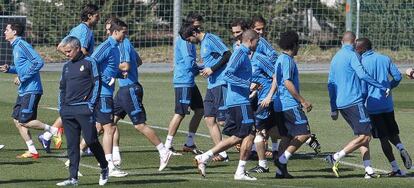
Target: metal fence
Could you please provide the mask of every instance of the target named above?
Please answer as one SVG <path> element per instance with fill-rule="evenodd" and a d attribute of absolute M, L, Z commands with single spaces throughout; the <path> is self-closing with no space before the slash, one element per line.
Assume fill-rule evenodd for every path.
<path fill-rule="evenodd" d="M 230 22 L 235 18 L 250 18 L 254 15 L 261 15 L 268 21 L 266 38 L 277 48 L 276 44 L 280 33 L 289 30 L 295 30 L 299 32 L 302 45 L 316 47 L 322 50 L 339 47 L 341 34 L 345 31 L 346 15 L 346 1 L 351 2 L 349 14 L 353 32 L 359 30 L 359 35 L 372 38 L 374 43 L 377 47 L 388 48 L 398 50 L 402 47 L 412 49 L 414 45 L 412 39 L 414 34 L 413 29 L 414 0 L 397 0 L 391 1 L 375 0 L 270 0 L 120 0 L 18 0 L 1 0 L 0 5 L 0 15 L 18 15 L 27 17 L 27 28 L 26 37 L 42 55 L 46 62 L 60 62 L 65 58 L 55 51 L 55 47 L 71 28 L 80 23 L 79 14 L 84 4 L 89 3 L 99 5 L 101 13 L 101 22 L 94 28 L 95 38 L 98 44 L 105 39 L 103 23 L 107 17 L 116 16 L 127 22 L 129 29 L 129 37 L 139 51 L 144 62 L 172 62 L 173 56 L 172 46 L 174 37 L 174 23 L 184 18 L 189 12 L 198 12 L 204 16 L 205 22 L 203 30 L 219 35 L 230 47 Z M 357 14 L 358 10 L 360 15 L 358 20 Z M 356 2 L 360 3 L 359 10 Z"/>

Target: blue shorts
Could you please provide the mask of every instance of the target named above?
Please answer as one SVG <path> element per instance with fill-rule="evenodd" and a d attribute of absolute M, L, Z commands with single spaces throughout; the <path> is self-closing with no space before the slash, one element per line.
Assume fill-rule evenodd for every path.
<path fill-rule="evenodd" d="M 365 107 L 362 103 L 348 107 L 348 108 L 341 109 L 339 110 L 342 115 L 352 129 L 354 133 L 354 135 L 362 135 L 362 134 L 366 135 L 370 135 L 371 133 L 371 122 L 368 114 Z"/>
<path fill-rule="evenodd" d="M 210 89 L 207 89 L 206 94 L 204 101 L 204 116 L 207 117 L 216 117 L 218 121 L 224 121 L 225 119 L 226 107 L 224 106 L 224 102 L 226 95 L 227 88 L 225 85 L 221 85 Z"/>
<path fill-rule="evenodd" d="M 275 121 L 275 113 L 273 109 L 273 105 L 272 103 L 267 107 L 261 107 L 259 104 L 256 111 L 255 112 L 255 123 L 256 129 L 260 131 L 264 129 L 267 130 L 268 130 L 277 125 L 278 121 Z"/>
<path fill-rule="evenodd" d="M 96 122 L 101 124 L 102 125 L 103 125 L 115 122 L 114 121 L 114 114 L 113 107 L 114 109 L 113 102 L 113 98 L 108 96 L 109 97 L 103 97 L 101 96 L 98 101 L 96 107 L 95 113 L 96 117 Z"/>
<path fill-rule="evenodd" d="M 243 138 L 251 134 L 255 136 L 254 117 L 253 112 L 250 106 L 250 105 L 247 104 L 245 105 L 230 107 L 226 110 L 226 118 L 225 125 L 222 132 L 226 135 L 229 136 L 235 136 L 239 138 Z"/>
<path fill-rule="evenodd" d="M 185 115 L 186 114 L 190 114 L 189 107 L 193 110 L 198 109 L 203 109 L 203 102 L 202 97 L 198 88 L 196 84 L 192 87 L 178 87 L 174 88 L 175 92 L 175 114 Z"/>
<path fill-rule="evenodd" d="M 13 109 L 12 116 L 15 119 L 19 121 L 19 123 L 26 123 L 32 120 L 36 120 L 37 118 L 37 112 L 38 104 L 41 98 L 41 94 L 29 94 L 31 93 L 20 96 L 17 97 L 15 105 Z"/>
<path fill-rule="evenodd" d="M 306 135 L 310 134 L 310 129 L 309 125 L 308 120 L 304 112 L 300 106 L 298 106 L 291 109 L 284 111 L 283 112 L 283 120 L 285 128 L 285 131 L 280 131 L 282 129 L 279 129 L 280 133 L 281 136 L 293 136 L 291 137 L 302 135 Z"/>
<path fill-rule="evenodd" d="M 146 114 L 145 109 L 142 103 L 143 95 L 143 90 L 142 86 L 138 83 L 136 84 L 130 85 L 128 86 L 120 87 L 115 97 L 114 102 L 114 114 L 119 117 L 123 119 L 128 114 L 129 117 L 134 125 L 137 125 L 142 124 L 146 122 Z"/>

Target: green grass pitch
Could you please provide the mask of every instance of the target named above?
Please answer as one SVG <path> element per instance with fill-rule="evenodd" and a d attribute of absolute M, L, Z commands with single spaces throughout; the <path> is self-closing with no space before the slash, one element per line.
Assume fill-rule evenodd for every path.
<path fill-rule="evenodd" d="M 120 123 L 122 168 L 130 174 L 124 178 L 111 178 L 107 186 L 112 187 L 124 186 L 157 187 L 264 187 L 286 187 L 291 188 L 306 187 L 411 187 L 414 181 L 412 170 L 407 178 L 384 178 L 367 180 L 363 179 L 364 170 L 354 165 L 363 165 L 358 152 L 347 156 L 344 160 L 349 165 L 340 165 L 341 178 L 335 178 L 327 164 L 322 160 L 326 153 L 334 152 L 342 148 L 353 136 L 352 131 L 341 117 L 336 123 L 330 119 L 329 112 L 328 92 L 326 86 L 327 74 L 301 74 L 301 94 L 314 104 L 314 108 L 308 115 L 312 131 L 316 133 L 322 146 L 322 154 L 318 156 L 313 156 L 310 147 L 303 146 L 297 155 L 293 156 L 289 163 L 290 172 L 297 178 L 289 180 L 273 179 L 275 168 L 269 159 L 271 173 L 265 174 L 252 174 L 259 179 L 255 182 L 248 182 L 234 181 L 232 177 L 238 162 L 238 153 L 233 149 L 229 150 L 231 162 L 225 163 L 210 163 L 207 168 L 207 178 L 201 178 L 192 163 L 193 155 L 173 156 L 168 166 L 164 171 L 158 173 L 159 158 L 155 147 L 128 123 Z M 0 151 L 0 187 L 53 187 L 58 182 L 68 177 L 68 171 L 64 166 L 66 145 L 60 150 L 54 150 L 50 155 L 41 150 L 36 137 L 40 131 L 31 130 L 36 146 L 40 150 L 41 158 L 37 160 L 27 159 L 16 159 L 15 156 L 24 152 L 26 147 L 13 124 L 10 114 L 16 98 L 16 88 L 12 82 L 13 75 L 5 74 L 0 74 L 0 143 L 7 146 Z M 141 74 L 140 79 L 144 88 L 144 103 L 147 113 L 148 123 L 155 126 L 159 136 L 163 142 L 166 136 L 165 130 L 174 111 L 174 95 L 171 83 L 172 74 Z M 414 81 L 404 79 L 398 88 L 393 91 L 396 116 L 401 132 L 401 137 L 408 151 L 414 152 L 414 144 L 411 140 L 413 131 L 414 101 L 413 93 L 414 89 Z M 58 114 L 47 107 L 55 108 L 57 103 L 58 84 L 61 73 L 42 72 L 44 91 L 39 108 L 38 119 L 47 123 L 52 124 Z M 93 157 L 83 157 L 80 169 L 84 176 L 80 178 L 79 186 L 98 186 L 99 169 Z M 380 174 L 391 169 L 382 153 L 378 140 L 372 140 L 371 145 L 371 151 L 373 167 L 380 169 Z M 201 122 L 196 141 L 199 148 L 206 151 L 212 146 L 205 124 Z M 187 135 L 182 133 L 177 133 L 174 143 L 176 149 L 181 149 Z M 202 78 L 197 78 L 197 83 L 203 95 L 207 84 Z M 180 131 L 186 131 L 190 117 L 186 118 L 180 127 Z M 402 162 L 396 149 L 394 152 L 401 168 Z M 249 161 L 247 168 L 255 167 L 256 162 Z"/>

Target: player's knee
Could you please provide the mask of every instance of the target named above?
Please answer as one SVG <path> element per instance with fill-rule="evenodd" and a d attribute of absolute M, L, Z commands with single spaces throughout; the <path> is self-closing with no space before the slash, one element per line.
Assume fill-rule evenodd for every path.
<path fill-rule="evenodd" d="M 147 129 L 149 128 L 145 123 L 141 123 L 141 124 L 134 125 L 135 129 L 139 131 L 139 132 L 143 132 Z"/>
<path fill-rule="evenodd" d="M 369 135 L 360 135 L 359 138 L 359 142 L 361 145 L 365 145 L 369 143 L 371 139 L 371 136 Z"/>

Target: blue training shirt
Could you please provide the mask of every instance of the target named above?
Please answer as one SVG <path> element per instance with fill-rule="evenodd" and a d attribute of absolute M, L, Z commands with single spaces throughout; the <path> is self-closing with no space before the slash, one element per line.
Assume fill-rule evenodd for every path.
<path fill-rule="evenodd" d="M 402 78 L 398 68 L 397 67 L 388 56 L 370 50 L 362 54 L 362 58 L 361 60 L 364 67 L 368 74 L 371 75 L 377 81 L 387 88 L 393 88 L 397 87 L 400 82 Z M 371 114 L 376 114 L 389 112 L 393 111 L 393 100 L 391 95 L 386 97 L 384 92 L 376 87 L 370 85 L 363 81 L 362 83 L 363 93 L 366 97 L 366 103 L 367 111 Z M 390 75 L 394 79 L 388 80 Z"/>
<path fill-rule="evenodd" d="M 7 73 L 17 74 L 20 81 L 20 84 L 18 88 L 18 93 L 20 97 L 27 93 L 42 94 L 43 90 L 39 71 L 44 66 L 44 62 L 38 53 L 34 50 L 32 46 L 20 37 L 18 37 L 12 42 L 13 54 L 13 65 L 11 65 Z"/>
<path fill-rule="evenodd" d="M 278 53 L 276 51 L 266 39 L 262 37 L 260 37 L 259 40 L 258 45 L 255 52 L 257 52 L 266 55 L 270 60 L 273 64 L 275 64 L 278 57 Z"/>
<path fill-rule="evenodd" d="M 252 75 L 252 66 L 249 57 L 250 50 L 242 44 L 231 56 L 228 64 L 224 71 L 224 79 L 227 84 L 227 91 L 226 95 L 225 106 L 228 107 L 239 106 L 245 104 L 249 104 L 250 82 Z"/>
<path fill-rule="evenodd" d="M 361 80 L 367 81 L 370 84 L 374 86 L 379 88 L 382 92 L 386 91 L 387 87 L 385 87 L 372 78 L 364 69 L 360 61 L 359 57 L 355 51 L 353 46 L 346 44 L 336 53 L 331 62 L 329 75 L 328 82 L 328 88 L 330 100 L 331 107 L 331 111 L 334 111 L 338 109 L 343 109 L 356 104 L 363 102 L 363 98 L 361 84 Z"/>
<path fill-rule="evenodd" d="M 199 74 L 199 69 L 196 63 L 196 49 L 195 45 L 185 40 L 179 35 L 176 39 L 176 43 L 174 49 L 174 70 L 173 81 L 174 87 L 191 87 L 195 85 L 194 77 Z"/>
<path fill-rule="evenodd" d="M 279 101 L 275 101 L 274 108 L 275 106 L 275 111 L 285 111 L 299 106 L 300 102 L 295 99 L 288 90 L 285 85 L 285 80 L 290 80 L 293 84 L 297 92 L 300 93 L 299 75 L 296 63 L 293 58 L 287 54 L 283 53 L 278 57 L 275 67 L 275 72 L 277 80 L 278 91 L 280 99 Z"/>
<path fill-rule="evenodd" d="M 258 92 L 258 102 L 260 103 L 268 94 L 271 88 L 272 81 L 272 77 L 274 74 L 274 65 L 268 58 L 268 57 L 260 53 L 253 53 L 253 54 L 251 61 L 253 74 L 252 72 L 252 81 L 261 85 L 261 89 Z"/>
<path fill-rule="evenodd" d="M 64 37 L 72 36 L 78 38 L 81 44 L 81 47 L 86 49 L 89 53 L 90 54 L 92 54 L 94 50 L 94 46 L 95 44 L 93 31 L 84 23 L 82 22 L 77 26 L 71 29 L 71 30 L 68 36 Z"/>
<path fill-rule="evenodd" d="M 120 57 L 120 53 L 118 47 L 118 42 L 110 35 L 107 40 L 100 44 L 94 52 L 91 57 L 95 59 L 98 65 L 102 82 L 102 86 L 100 96 L 113 96 L 114 89 L 116 84 L 109 86 L 111 78 L 120 78 L 121 76 L 119 69 Z"/>
<path fill-rule="evenodd" d="M 224 52 L 228 51 L 228 48 L 226 46 L 219 37 L 215 35 L 210 33 L 206 33 L 202 41 L 201 42 L 201 57 L 203 61 L 205 67 L 212 67 L 220 61 L 223 56 Z M 209 89 L 222 85 L 226 84 L 225 83 L 223 79 L 223 72 L 225 68 L 225 66 L 223 66 L 208 77 L 208 89 Z"/>
<path fill-rule="evenodd" d="M 140 58 L 134 47 L 128 38 L 124 38 L 124 39 L 118 46 L 120 54 L 120 62 L 127 62 L 130 66 L 130 68 L 128 72 L 128 76 L 125 78 L 119 78 L 118 81 L 120 87 L 122 87 L 138 83 L 139 76 L 138 71 L 138 66 L 137 62 Z"/>

